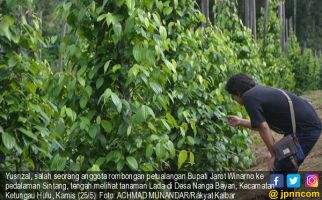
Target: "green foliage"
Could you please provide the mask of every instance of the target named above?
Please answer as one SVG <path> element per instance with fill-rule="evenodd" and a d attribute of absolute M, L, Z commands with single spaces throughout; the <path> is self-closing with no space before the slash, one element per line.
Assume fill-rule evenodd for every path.
<path fill-rule="evenodd" d="M 139 170 L 143 171 L 164 170 L 232 170 L 248 168 L 254 161 L 254 156 L 249 147 L 251 143 L 249 131 L 228 127 L 226 120 L 227 114 L 246 116 L 245 110 L 241 110 L 224 91 L 225 82 L 230 75 L 241 71 L 251 74 L 259 82 L 293 90 L 295 85 L 294 76 L 298 79 L 296 87 L 317 88 L 321 77 L 310 83 L 306 82 L 319 72 L 318 62 L 312 58 L 312 53 L 306 50 L 301 57 L 297 42 L 293 40 L 286 55 L 279 48 L 279 25 L 277 17 L 271 9 L 267 47 L 262 52 L 261 33 L 257 44 L 253 41 L 250 30 L 243 27 L 235 8 L 236 1 L 218 1 L 213 8 L 216 12 L 216 25 L 202 28 L 205 18 L 200 12 L 195 0 L 161 1 L 132 0 L 110 1 L 71 0 L 60 4 L 55 11 L 60 17 L 60 23 L 68 22 L 68 32 L 64 38 L 58 38 L 58 30 L 47 33 L 41 32 L 40 21 L 32 11 L 36 6 L 27 1 L 9 1 L 1 2 L 0 25 L 0 43 L 5 52 L 0 55 L 0 132 L 1 136 L 0 150 L 5 153 L 0 155 L 0 162 L 4 162 L 7 169 L 37 169 L 86 171 L 115 170 Z M 52 66 L 56 65 L 58 51 L 64 55 L 64 68 L 62 73 L 51 73 L 47 59 Z M 59 43 L 59 48 L 52 53 L 46 48 Z M 25 17 L 26 13 L 33 13 L 31 20 L 28 24 Z M 13 15 L 19 8 L 23 8 L 22 14 Z M 305 79 L 301 79 L 301 72 L 307 75 Z"/>
<path fill-rule="evenodd" d="M 270 5 L 268 24 L 267 39 L 266 46 L 263 48 L 263 17 L 259 21 L 259 38 L 258 43 L 262 52 L 262 58 L 266 65 L 264 72 L 264 77 L 263 82 L 268 85 L 284 88 L 299 93 L 306 90 L 311 90 L 318 89 L 320 86 L 321 68 L 322 66 L 318 64 L 318 60 L 312 54 L 311 50 L 307 49 L 303 50 L 303 54 L 294 34 L 291 37 L 288 42 L 286 52 L 281 51 L 280 44 L 280 22 L 276 12 L 278 1 L 273 1 Z M 279 75 L 283 73 L 283 77 Z"/>
<path fill-rule="evenodd" d="M 312 90 L 319 89 L 321 86 L 321 70 L 322 66 L 319 62 L 319 60 L 315 57 L 310 49 L 304 49 L 302 53 L 299 45 L 294 35 L 292 35 L 291 40 L 289 43 L 287 55 L 292 65 L 292 69 L 296 79 L 296 87 L 299 93 L 300 92 L 307 90 Z"/>
<path fill-rule="evenodd" d="M 214 27 L 201 28 L 204 17 L 195 7 L 194 1 L 182 0 L 178 3 L 170 1 L 160 2 L 136 1 L 112 2 L 104 1 L 100 3 L 76 0 L 71 2 L 70 7 L 66 14 L 69 27 L 63 49 L 67 52 L 66 61 L 73 68 L 64 69 L 70 72 L 55 75 L 48 83 L 48 96 L 66 113 L 65 136 L 65 151 L 61 152 L 69 162 L 65 168 L 86 170 L 96 165 L 102 170 L 131 170 L 135 169 L 146 170 L 173 169 L 224 170 L 248 167 L 253 161 L 242 159 L 251 156 L 251 152 L 247 149 L 250 142 L 249 133 L 228 127 L 226 123 L 226 112 L 241 112 L 229 97 L 222 94 L 224 83 L 228 75 L 241 69 L 246 63 L 241 63 L 234 51 L 234 44 L 245 46 L 244 59 L 249 58 L 248 52 L 254 52 L 246 46 L 252 43 L 249 35 L 240 30 L 237 37 L 242 41 L 235 41 Z M 248 63 L 256 68 L 251 59 Z M 236 163 L 236 157 L 243 161 Z"/>
<path fill-rule="evenodd" d="M 276 11 L 278 6 L 278 1 L 270 1 L 270 5 L 269 10 L 267 27 L 266 42 L 265 46 L 263 46 L 264 42 L 264 17 L 263 10 L 259 20 L 258 25 L 259 29 L 258 34 L 258 44 L 261 51 L 261 57 L 263 60 L 265 67 L 264 66 L 263 80 L 262 78 L 263 83 L 269 86 L 273 86 L 283 88 L 292 91 L 295 89 L 295 80 L 294 75 L 292 71 L 292 65 L 285 54 L 282 50 L 280 46 L 280 37 L 281 25 Z"/>
<path fill-rule="evenodd" d="M 223 32 L 226 37 L 229 37 L 229 43 L 227 43 L 233 51 L 237 54 L 235 65 L 234 67 L 228 67 L 229 74 L 237 73 L 242 71 L 247 73 L 251 75 L 259 82 L 263 77 L 263 63 L 259 53 L 259 49 L 254 41 L 250 30 L 243 26 L 241 21 L 238 15 L 236 7 L 237 1 L 233 1 L 223 0 L 215 3 L 213 7 L 213 12 L 216 13 L 215 22 L 215 26 L 219 28 Z"/>
<path fill-rule="evenodd" d="M 58 142 L 60 136 L 55 131 L 56 119 L 60 116 L 56 106 L 51 103 L 48 99 L 44 98 L 45 92 L 43 81 L 50 73 L 45 62 L 38 62 L 39 45 L 44 43 L 41 35 L 39 35 L 39 21 L 35 18 L 30 25 L 28 24 L 24 15 L 18 20 L 14 14 L 19 5 L 9 1 L 1 3 L 1 8 L 6 8 L 6 10 L 0 14 L 0 22 L 1 26 L 0 35 L 0 42 L 3 48 L 3 52 L 0 56 L 0 133 L 1 137 L 0 141 L 0 151 L 5 154 L 4 163 L 5 170 L 13 169 L 20 170 L 30 169 L 35 170 L 40 170 L 40 163 L 44 168 L 48 169 L 48 162 L 52 157 L 55 151 L 61 148 Z"/>

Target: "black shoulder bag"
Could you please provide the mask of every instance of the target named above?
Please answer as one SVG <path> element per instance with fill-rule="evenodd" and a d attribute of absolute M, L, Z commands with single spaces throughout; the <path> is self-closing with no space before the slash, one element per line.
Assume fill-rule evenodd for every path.
<path fill-rule="evenodd" d="M 273 145 L 273 149 L 275 153 L 275 156 L 278 161 L 288 158 L 289 158 L 296 169 L 298 168 L 297 160 L 296 155 L 299 151 L 297 147 L 300 147 L 298 140 L 296 136 L 296 124 L 295 115 L 294 111 L 293 104 L 290 97 L 282 90 L 279 89 L 284 95 L 287 98 L 290 110 L 292 127 L 293 133 L 288 135 L 284 137 Z"/>

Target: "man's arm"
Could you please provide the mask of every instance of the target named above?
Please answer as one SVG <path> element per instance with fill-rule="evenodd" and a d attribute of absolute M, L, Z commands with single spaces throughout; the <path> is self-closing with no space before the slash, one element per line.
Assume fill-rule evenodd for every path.
<path fill-rule="evenodd" d="M 250 120 L 244 119 L 234 116 L 229 116 L 228 121 L 230 125 L 235 127 L 236 126 L 240 125 L 246 128 L 249 128 L 253 130 L 258 131 L 261 137 L 269 151 L 272 157 L 271 158 L 269 163 L 268 170 L 272 171 L 274 170 L 275 154 L 273 150 L 274 139 L 272 133 L 272 132 L 266 121 L 263 122 L 259 124 L 256 128 L 253 128 L 252 129 Z"/>
<path fill-rule="evenodd" d="M 259 131 L 259 129 L 257 128 L 253 128 L 251 125 L 251 124 L 250 120 L 246 119 L 240 119 L 240 124 L 239 125 L 243 126 L 243 127 L 251 129 L 255 131 Z"/>
<path fill-rule="evenodd" d="M 275 169 L 274 165 L 275 161 L 275 154 L 273 148 L 274 140 L 271 129 L 269 127 L 266 121 L 261 123 L 260 123 L 258 127 L 257 128 L 259 129 L 259 133 L 261 137 L 268 149 L 271 155 L 271 157 L 268 166 L 268 170 L 270 171 L 274 171 Z"/>
<path fill-rule="evenodd" d="M 275 157 L 275 154 L 273 149 L 274 139 L 272 133 L 272 132 L 266 121 L 261 123 L 260 123 L 258 127 L 257 128 L 261 137 L 268 149 L 272 157 Z"/>
<path fill-rule="evenodd" d="M 251 129 L 255 131 L 259 131 L 259 129 L 257 128 L 253 128 L 251 125 L 251 124 L 250 120 L 246 119 L 243 119 L 236 116 L 229 116 L 228 119 L 229 124 L 232 126 L 234 126 L 234 127 L 239 125 L 244 127 L 247 128 Z"/>
<path fill-rule="evenodd" d="M 233 126 L 237 126 L 239 125 L 253 130 L 258 131 L 261 137 L 268 149 L 273 158 L 273 156 L 275 156 L 274 152 L 272 148 L 272 147 L 274 143 L 274 139 L 272 133 L 272 132 L 266 121 L 262 122 L 255 128 L 252 127 L 251 124 L 250 120 L 246 119 L 244 119 L 234 116 L 229 116 L 229 118 L 228 120 L 230 125 Z"/>

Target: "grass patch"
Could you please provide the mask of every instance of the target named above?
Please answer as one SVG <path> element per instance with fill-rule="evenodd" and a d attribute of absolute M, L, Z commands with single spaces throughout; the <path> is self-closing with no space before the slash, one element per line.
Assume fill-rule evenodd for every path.
<path fill-rule="evenodd" d="M 322 105 L 322 92 L 321 90 L 317 90 L 315 91 L 308 91 L 304 92 L 304 97 L 310 99 L 311 103 L 315 106 L 317 106 Z"/>

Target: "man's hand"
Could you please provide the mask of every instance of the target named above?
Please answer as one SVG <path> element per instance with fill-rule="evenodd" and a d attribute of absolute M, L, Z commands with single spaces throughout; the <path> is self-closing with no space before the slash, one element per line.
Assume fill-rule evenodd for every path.
<path fill-rule="evenodd" d="M 275 161 L 275 156 L 273 156 L 272 158 L 271 156 L 268 167 L 268 171 L 274 171 L 275 169 L 274 165 Z"/>
<path fill-rule="evenodd" d="M 239 125 L 240 125 L 240 124 L 242 120 L 242 119 L 236 116 L 228 116 L 228 124 L 231 126 L 235 127 Z"/>

